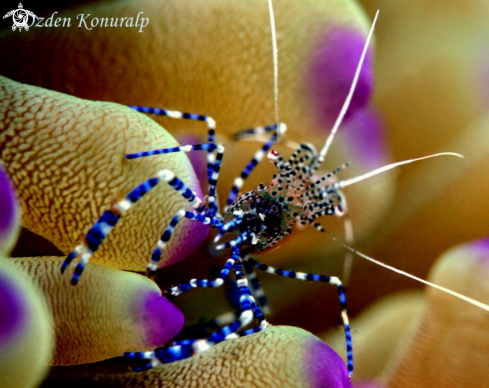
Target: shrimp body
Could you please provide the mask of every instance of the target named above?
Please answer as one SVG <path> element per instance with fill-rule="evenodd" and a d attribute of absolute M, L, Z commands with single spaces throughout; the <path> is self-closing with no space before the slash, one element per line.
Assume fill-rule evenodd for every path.
<path fill-rule="evenodd" d="M 338 215 L 342 214 L 341 200 L 342 196 L 340 192 L 332 186 L 318 187 L 318 185 L 333 174 L 328 175 L 315 182 L 310 181 L 320 163 L 315 150 L 310 144 L 301 144 L 288 161 L 284 160 L 277 151 L 271 150 L 268 156 L 269 160 L 275 163 L 279 171 L 272 180 L 269 186 L 259 185 L 257 189 L 244 193 L 237 198 L 226 211 L 226 220 L 230 220 L 241 214 L 243 218 L 239 225 L 240 232 L 252 232 L 251 251 L 261 251 L 273 247 L 284 237 L 293 232 L 293 226 L 298 222 L 303 225 L 312 223 L 316 218 L 325 215 Z"/>

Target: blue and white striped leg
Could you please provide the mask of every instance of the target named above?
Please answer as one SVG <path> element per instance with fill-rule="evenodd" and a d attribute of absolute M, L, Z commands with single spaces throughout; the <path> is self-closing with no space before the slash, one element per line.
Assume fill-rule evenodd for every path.
<path fill-rule="evenodd" d="M 277 124 L 273 124 L 269 126 L 252 128 L 241 131 L 234 135 L 236 139 L 240 139 L 248 135 L 253 134 L 275 131 L 271 137 L 255 154 L 251 160 L 241 173 L 239 177 L 236 178 L 229 194 L 226 204 L 226 206 L 230 206 L 233 203 L 245 181 L 249 175 L 256 166 L 263 158 L 264 156 L 276 142 L 279 136 L 280 135 L 286 132 L 286 125 L 282 123 Z"/>
<path fill-rule="evenodd" d="M 223 236 L 227 233 L 233 230 L 240 225 L 243 219 L 244 212 L 242 211 L 235 211 L 233 214 L 234 218 L 232 218 L 229 222 L 225 223 L 219 228 L 219 232 L 216 235 L 213 241 L 215 243 L 217 243 L 220 239 Z"/>
<path fill-rule="evenodd" d="M 264 315 L 267 316 L 271 314 L 271 311 L 269 305 L 268 300 L 260 284 L 252 265 L 249 264 L 246 260 L 247 255 L 245 254 L 243 262 L 247 278 L 251 286 L 250 289 L 252 293 L 254 298 L 256 299 L 261 310 Z"/>
<path fill-rule="evenodd" d="M 171 288 L 170 291 L 172 296 L 175 297 L 193 288 L 216 288 L 222 286 L 224 282 L 224 279 L 228 276 L 236 261 L 239 257 L 239 248 L 235 247 L 231 256 L 227 261 L 223 267 L 220 273 L 216 278 L 212 280 L 204 279 L 191 279 L 190 281 Z"/>
<path fill-rule="evenodd" d="M 188 145 L 175 147 L 142 152 L 126 155 L 126 159 L 134 159 L 146 156 L 178 152 L 187 152 L 201 150 L 217 151 L 212 167 L 208 167 L 210 172 L 209 179 L 209 191 L 208 198 L 209 210 L 215 215 L 218 211 L 218 206 L 216 198 L 216 187 L 224 153 L 224 147 L 213 143 L 209 144 Z"/>
<path fill-rule="evenodd" d="M 148 370 L 160 365 L 182 360 L 190 357 L 196 353 L 194 347 L 197 340 L 184 340 L 182 341 L 175 341 L 169 346 L 159 347 L 153 351 L 143 352 L 132 352 L 124 353 L 123 357 L 135 360 L 144 360 L 149 362 L 141 366 L 130 369 L 134 371 L 143 371 Z"/>
<path fill-rule="evenodd" d="M 201 121 L 206 123 L 208 128 L 208 144 L 214 144 L 215 136 L 215 128 L 216 124 L 214 119 L 212 117 L 208 116 L 171 110 L 156 108 L 136 106 L 129 105 L 128 107 L 142 113 L 153 114 L 170 117 L 176 119 L 187 119 L 192 120 Z M 214 164 L 214 159 L 212 155 L 212 149 L 208 147 L 208 161 L 210 165 Z M 210 172 L 208 173 L 209 178 L 210 180 Z M 148 154 L 143 156 L 149 156 Z"/>
<path fill-rule="evenodd" d="M 125 155 L 125 158 L 129 160 L 133 159 L 137 159 L 143 157 L 172 153 L 179 152 L 187 152 L 204 150 L 211 151 L 211 152 L 217 149 L 219 145 L 212 143 L 203 143 L 205 144 L 185 145 L 153 150 L 134 153 Z"/>
<path fill-rule="evenodd" d="M 243 264 L 242 260 L 239 256 L 239 248 L 232 251 L 236 260 L 233 266 L 236 276 L 240 296 L 239 300 L 241 312 L 238 319 L 214 332 L 206 339 L 198 340 L 193 343 L 194 353 L 199 353 L 207 350 L 214 345 L 227 339 L 238 337 L 237 331 L 247 326 L 252 322 L 255 316 L 260 322 L 260 329 L 252 331 L 255 332 L 261 330 L 268 326 L 268 324 L 264 318 L 249 289 L 247 279 L 243 269 Z M 251 334 L 251 330 L 250 332 L 245 334 Z"/>
<path fill-rule="evenodd" d="M 229 312 L 222 314 L 215 318 L 190 326 L 186 327 L 176 336 L 174 340 L 190 339 L 195 338 L 195 339 L 207 337 L 212 332 L 216 330 L 225 325 L 227 325 L 238 319 L 239 314 L 235 312 L 229 311 Z"/>
<path fill-rule="evenodd" d="M 206 123 L 208 128 L 208 143 L 214 143 L 215 132 L 215 128 L 216 124 L 213 118 L 208 116 L 196 114 L 164 109 L 146 107 L 136 106 L 129 105 L 128 107 L 142 113 L 153 114 L 170 117 L 177 119 L 187 119 L 192 120 L 201 121 Z"/>
<path fill-rule="evenodd" d="M 239 294 L 239 300 L 241 312 L 237 320 L 221 328 L 210 335 L 208 339 L 201 341 L 198 345 L 198 352 L 206 350 L 212 346 L 227 339 L 239 337 L 241 335 L 247 335 L 262 330 L 268 326 L 268 324 L 260 310 L 249 289 L 246 275 L 243 270 L 243 266 L 241 258 L 238 256 L 235 264 L 234 265 Z M 260 327 L 256 329 L 252 329 L 239 334 L 238 331 L 246 327 L 252 322 L 255 316 L 260 322 Z"/>
<path fill-rule="evenodd" d="M 66 269 L 73 260 L 80 257 L 71 280 L 71 284 L 76 285 L 87 263 L 93 254 L 103 242 L 114 226 L 116 225 L 123 213 L 127 211 L 147 193 L 157 185 L 162 180 L 166 181 L 186 199 L 197 210 L 201 209 L 202 202 L 195 194 L 192 190 L 188 189 L 183 182 L 179 179 L 169 170 L 161 170 L 154 176 L 135 188 L 121 200 L 108 210 L 104 212 L 101 216 L 88 232 L 82 243 L 75 247 L 73 251 L 68 254 L 61 267 L 61 273 L 64 273 Z"/>
<path fill-rule="evenodd" d="M 122 357 L 138 361 L 141 360 L 147 361 L 147 363 L 141 366 L 135 367 L 130 368 L 131 371 L 140 372 L 149 370 L 161 364 L 160 360 L 156 356 L 156 352 L 158 349 L 153 350 L 155 351 L 141 352 L 128 352 L 123 354 Z"/>
<path fill-rule="evenodd" d="M 249 264 L 263 271 L 273 274 L 281 276 L 303 280 L 329 283 L 337 287 L 339 298 L 346 344 L 347 358 L 347 364 L 348 372 L 350 376 L 353 374 L 353 352 L 351 331 L 347 311 L 345 291 L 340 279 L 336 277 L 330 276 L 311 274 L 287 270 L 276 268 L 260 263 L 248 256 L 246 260 Z"/>
<path fill-rule="evenodd" d="M 253 313 L 250 309 L 240 313 L 239 319 L 227 325 L 211 334 L 208 339 L 190 340 L 174 341 L 170 346 L 158 348 L 151 352 L 145 352 L 125 353 L 123 356 L 133 359 L 140 360 L 146 360 L 150 361 L 141 367 L 132 369 L 136 371 L 148 370 L 160 364 L 165 364 L 185 359 L 202 352 L 206 351 L 218 343 L 227 339 L 239 337 L 236 333 L 239 329 L 249 324 L 253 318 Z"/>
<path fill-rule="evenodd" d="M 241 140 L 245 138 L 250 136 L 259 135 L 275 131 L 279 128 L 280 135 L 284 134 L 287 129 L 286 125 L 280 122 L 278 126 L 277 123 L 275 123 L 267 126 L 260 126 L 244 129 L 237 132 L 232 135 L 234 140 Z"/>
<path fill-rule="evenodd" d="M 197 197 L 195 193 L 191 190 L 178 178 L 175 175 L 172 171 L 168 170 L 162 170 L 158 172 L 157 177 L 165 181 L 185 198 L 195 208 L 200 212 L 205 211 L 205 206 L 202 206 L 202 208 L 198 208 L 202 205 L 202 201 Z M 224 149 L 221 145 L 216 145 L 217 149 L 222 153 Z M 175 148 L 180 148 L 179 146 Z"/>
<path fill-rule="evenodd" d="M 134 352 L 124 353 L 123 357 L 129 358 L 135 360 L 144 360 L 149 362 L 140 367 L 132 368 L 133 371 L 142 371 L 151 369 L 161 364 L 165 364 L 185 359 L 208 350 L 218 343 L 230 338 L 239 337 L 236 333 L 240 327 L 244 327 L 251 322 L 253 315 L 250 309 L 242 312 L 237 320 L 216 331 L 207 339 L 187 340 L 174 341 L 168 346 L 161 347 L 149 352 Z"/>
<path fill-rule="evenodd" d="M 219 206 L 216 197 L 216 189 L 223 157 L 224 155 L 224 148 L 222 145 L 218 145 L 214 163 L 212 164 L 212 168 L 208 165 L 209 171 L 209 192 L 207 197 L 207 201 L 210 214 L 214 215 L 219 212 Z"/>
<path fill-rule="evenodd" d="M 172 171 L 166 169 L 158 172 L 157 177 L 164 180 L 166 182 L 189 202 L 192 207 L 196 209 L 199 213 L 203 212 L 205 209 L 200 198 L 197 197 L 195 192 L 188 188 Z"/>
<path fill-rule="evenodd" d="M 244 319 L 244 324 L 242 323 L 243 319 L 243 314 L 241 314 L 239 319 L 234 322 L 229 324 L 219 331 L 219 335 L 215 335 L 213 339 L 186 340 L 174 341 L 168 346 L 158 348 L 153 351 L 145 352 L 132 352 L 124 353 L 123 357 L 135 360 L 144 360 L 149 362 L 141 366 L 130 368 L 134 371 L 145 371 L 153 368 L 159 365 L 179 361 L 190 357 L 196 354 L 201 353 L 209 349 L 216 344 L 227 339 L 252 334 L 264 329 L 261 326 L 257 328 L 251 329 L 238 333 L 239 327 L 245 326 L 248 319 Z M 227 322 L 230 317 L 237 318 L 235 313 L 226 314 L 225 321 Z M 215 320 L 215 325 L 220 325 L 220 319 Z"/>
<path fill-rule="evenodd" d="M 76 267 L 70 284 L 76 285 L 87 263 L 93 254 L 99 247 L 115 225 L 116 225 L 123 213 L 129 210 L 134 204 L 159 183 L 159 177 L 153 177 L 143 183 L 135 188 L 121 200 L 103 214 L 91 228 L 86 235 L 83 242 L 77 246 L 68 255 L 64 261 L 61 268 L 61 273 L 64 273 L 66 269 L 73 260 L 80 256 L 79 262 Z"/>
<path fill-rule="evenodd" d="M 136 352 L 126 353 L 122 356 L 136 360 L 145 360 L 149 362 L 132 370 L 141 371 L 150 369 L 160 364 L 165 364 L 185 359 L 209 349 L 216 344 L 225 340 L 243 335 L 248 335 L 263 330 L 268 324 L 265 320 L 248 287 L 248 283 L 243 268 L 243 262 L 239 255 L 239 249 L 237 246 L 233 251 L 233 255 L 231 259 L 236 261 L 232 266 L 235 272 L 240 295 L 240 304 L 241 312 L 237 320 L 227 324 L 214 332 L 206 338 L 194 340 L 195 339 L 189 339 L 174 341 L 168 346 L 158 348 L 150 352 Z M 261 322 L 259 327 L 254 329 L 250 329 L 238 334 L 239 330 L 249 325 L 255 316 Z M 221 320 L 215 324 L 220 325 L 224 322 L 229 322 L 230 318 L 234 318 L 234 314 L 228 314 Z M 229 259 L 223 271 L 229 272 L 228 265 Z"/>
<path fill-rule="evenodd" d="M 254 234 L 248 231 L 245 231 L 235 239 L 215 246 L 215 250 L 220 250 L 237 246 L 239 246 L 246 241 L 254 238 Z"/>
<path fill-rule="evenodd" d="M 236 281 L 238 288 L 240 308 L 243 310 L 250 309 L 251 307 L 254 317 L 259 321 L 259 326 L 255 328 L 244 331 L 241 335 L 248 335 L 260 331 L 264 329 L 269 325 L 265 318 L 263 313 L 259 305 L 257 304 L 251 291 L 250 291 L 247 274 L 245 272 L 245 268 L 243 260 L 242 261 L 241 256 L 234 266 L 234 269 L 236 277 Z M 245 325 L 241 326 L 244 327 Z"/>
<path fill-rule="evenodd" d="M 207 150 L 208 176 L 209 189 L 210 193 L 208 198 L 209 208 L 215 215 L 218 211 L 218 205 L 215 196 L 216 185 L 224 149 L 221 145 L 215 144 L 215 121 L 212 117 L 197 114 L 181 112 L 172 110 L 135 106 L 128 106 L 131 108 L 143 113 L 153 114 L 165 116 L 177 119 L 188 119 L 206 122 L 208 129 L 208 144 L 187 145 L 156 150 L 140 152 L 126 155 L 126 159 L 132 159 L 149 156 L 174 152 L 186 152 L 202 150 Z"/>
<path fill-rule="evenodd" d="M 160 262 L 163 250 L 170 239 L 176 226 L 181 219 L 184 218 L 197 221 L 210 226 L 217 227 L 222 226 L 222 222 L 217 218 L 210 216 L 194 213 L 181 209 L 177 213 L 172 219 L 164 232 L 160 238 L 155 249 L 153 250 L 150 261 L 147 266 L 147 270 L 149 273 L 153 273 L 157 270 L 159 262 Z M 180 181 L 182 184 L 184 183 Z M 185 190 L 189 190 L 188 188 Z M 180 189 L 180 191 L 184 189 Z"/>

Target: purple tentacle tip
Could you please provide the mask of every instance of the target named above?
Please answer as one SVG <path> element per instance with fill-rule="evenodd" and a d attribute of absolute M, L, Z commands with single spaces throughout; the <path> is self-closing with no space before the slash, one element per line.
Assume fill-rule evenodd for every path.
<path fill-rule="evenodd" d="M 0 273 L 0 343 L 2 343 L 16 337 L 16 333 L 20 332 L 25 323 L 26 309 L 21 291 L 17 285 L 4 273 Z"/>
<path fill-rule="evenodd" d="M 183 313 L 167 299 L 163 297 L 157 292 L 153 291 L 143 296 L 139 309 L 140 318 L 143 323 L 146 336 L 146 341 L 150 344 L 155 347 L 162 345 L 177 335 L 183 327 L 184 321 Z"/>
<path fill-rule="evenodd" d="M 339 355 L 326 344 L 318 339 L 310 340 L 306 345 L 305 372 L 310 388 L 352 388 L 351 382 L 344 362 Z"/>
<path fill-rule="evenodd" d="M 336 26 L 327 30 L 316 39 L 308 67 L 307 81 L 307 87 L 312 103 L 313 108 L 321 126 L 326 130 L 330 130 L 339 113 L 349 91 L 366 39 L 365 35 L 357 30 L 342 26 Z M 373 88 L 373 76 L 371 54 L 370 48 L 367 53 L 351 103 L 345 117 L 345 122 L 354 115 L 354 113 L 368 104 Z"/>
<path fill-rule="evenodd" d="M 481 238 L 472 242 L 471 245 L 480 250 L 483 252 L 489 253 L 489 237 L 485 237 Z"/>
<path fill-rule="evenodd" d="M 2 240 L 8 239 L 13 231 L 14 226 L 17 224 L 18 212 L 17 200 L 15 195 L 15 191 L 11 182 L 2 166 L 0 166 L 0 251 L 2 248 Z"/>
<path fill-rule="evenodd" d="M 467 243 L 466 246 L 477 258 L 478 262 L 482 264 L 487 267 L 489 267 L 489 237 L 484 237 L 477 240 Z"/>

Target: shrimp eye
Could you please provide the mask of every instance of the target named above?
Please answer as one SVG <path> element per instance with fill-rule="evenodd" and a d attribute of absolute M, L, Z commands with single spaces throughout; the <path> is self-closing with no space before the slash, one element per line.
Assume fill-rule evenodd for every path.
<path fill-rule="evenodd" d="M 268 154 L 267 156 L 270 161 L 273 162 L 277 160 L 279 156 L 279 155 L 278 151 L 274 150 L 271 150 Z"/>

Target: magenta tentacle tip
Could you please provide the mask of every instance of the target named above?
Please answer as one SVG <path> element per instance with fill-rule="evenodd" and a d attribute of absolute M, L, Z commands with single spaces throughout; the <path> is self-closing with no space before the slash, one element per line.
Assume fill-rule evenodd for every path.
<path fill-rule="evenodd" d="M 314 339 L 307 342 L 305 346 L 305 370 L 306 378 L 311 388 L 317 388 L 321 387 L 328 388 L 352 388 L 351 383 L 345 363 L 338 354 L 325 343 L 318 339 Z"/>
<path fill-rule="evenodd" d="M 0 272 L 0 343 L 5 343 L 18 337 L 22 331 L 22 328 L 25 327 L 25 321 L 27 317 L 27 314 L 25 302 L 22 291 L 16 283 L 10 279 L 6 273 Z"/>
<path fill-rule="evenodd" d="M 0 164 L 0 253 L 7 250 L 7 246 L 12 237 L 12 234 L 16 232 L 15 226 L 18 224 L 19 212 L 14 188 L 4 168 Z"/>
<path fill-rule="evenodd" d="M 314 112 L 320 125 L 324 130 L 329 132 L 333 123 L 337 117 L 348 93 L 354 75 L 365 43 L 365 35 L 358 30 L 344 26 L 334 26 L 321 33 L 313 44 L 313 50 L 309 58 L 309 63 L 307 67 L 306 86 Z M 345 122 L 349 120 L 357 111 L 363 108 L 368 104 L 373 88 L 372 56 L 369 48 L 366 56 L 353 97 L 345 117 Z"/>
<path fill-rule="evenodd" d="M 167 299 L 155 291 L 151 291 L 144 294 L 138 301 L 137 315 L 143 326 L 145 333 L 147 343 L 155 347 L 160 346 L 174 337 L 179 333 L 183 326 L 184 322 L 184 317 L 182 312 Z"/>
<path fill-rule="evenodd" d="M 489 237 L 484 237 L 467 243 L 466 242 L 465 246 L 460 246 L 461 249 L 466 249 L 468 254 L 473 254 L 475 259 L 476 257 L 478 263 L 483 264 L 484 267 L 489 267 Z"/>

